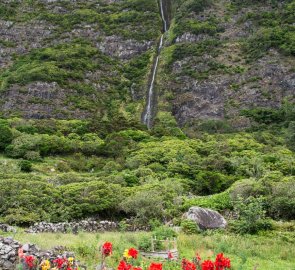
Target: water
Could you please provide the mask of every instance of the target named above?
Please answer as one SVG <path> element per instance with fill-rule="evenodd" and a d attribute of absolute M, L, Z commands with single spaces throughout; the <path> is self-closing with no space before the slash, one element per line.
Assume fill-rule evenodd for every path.
<path fill-rule="evenodd" d="M 160 52 L 163 45 L 163 42 L 164 34 L 162 34 L 160 40 L 157 52 L 157 55 L 155 63 L 153 66 L 152 73 L 152 77 L 148 90 L 148 99 L 145 113 L 143 119 L 144 124 L 146 124 L 149 129 L 150 129 L 152 125 L 153 111 L 152 112 L 153 107 L 154 93 L 154 88 L 155 80 L 157 72 L 159 61 Z M 160 0 L 160 8 L 162 20 L 163 21 L 164 33 L 167 31 L 167 22 L 165 18 L 164 10 L 163 5 L 163 0 Z"/>

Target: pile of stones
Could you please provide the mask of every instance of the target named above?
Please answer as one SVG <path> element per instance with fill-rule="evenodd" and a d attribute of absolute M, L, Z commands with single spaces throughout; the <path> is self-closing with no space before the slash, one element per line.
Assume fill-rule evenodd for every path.
<path fill-rule="evenodd" d="M 11 226 L 6 224 L 0 223 L 0 231 L 6 232 L 10 232 L 15 233 L 16 231 L 16 229 L 15 228 Z"/>
<path fill-rule="evenodd" d="M 68 258 L 71 257 L 75 257 L 73 252 L 68 252 L 65 247 L 56 247 L 51 250 L 43 251 L 39 249 L 36 245 L 32 244 L 26 244 L 22 245 L 17 241 L 10 237 L 0 237 L 0 270 L 15 270 L 19 260 L 18 257 L 18 251 L 21 246 L 25 255 L 31 255 L 40 260 L 45 258 L 51 260 L 58 257 L 64 257 Z"/>
<path fill-rule="evenodd" d="M 60 232 L 58 233 L 67 233 L 71 232 L 75 234 L 79 232 L 80 231 L 89 232 L 93 232 L 112 231 L 118 228 L 118 224 L 114 222 L 108 221 L 98 221 L 90 219 L 86 220 L 84 220 L 76 222 L 72 222 L 52 223 L 44 222 L 36 223 L 28 228 L 26 231 L 28 233 L 41 233 L 45 232 L 54 233 Z"/>

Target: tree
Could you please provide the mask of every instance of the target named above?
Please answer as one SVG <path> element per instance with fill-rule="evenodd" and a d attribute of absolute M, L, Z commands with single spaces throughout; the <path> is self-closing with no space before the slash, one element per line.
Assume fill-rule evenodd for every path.
<path fill-rule="evenodd" d="M 4 150 L 6 146 L 8 146 L 11 142 L 13 138 L 13 135 L 10 128 L 6 125 L 0 122 L 0 150 Z"/>
<path fill-rule="evenodd" d="M 289 123 L 289 126 L 286 133 L 286 140 L 287 144 L 291 150 L 295 151 L 295 121 L 293 121 Z"/>

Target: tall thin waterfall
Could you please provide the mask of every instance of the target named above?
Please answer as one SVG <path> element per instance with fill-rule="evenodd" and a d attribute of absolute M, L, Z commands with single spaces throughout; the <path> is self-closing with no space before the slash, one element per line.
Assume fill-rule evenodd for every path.
<path fill-rule="evenodd" d="M 154 64 L 152 70 L 152 78 L 149 85 L 148 90 L 147 103 L 145 112 L 143 117 L 143 121 L 147 126 L 150 129 L 152 125 L 153 111 L 154 91 L 154 86 L 158 67 L 160 54 L 163 44 L 164 33 L 167 31 L 167 19 L 166 21 L 165 14 L 163 4 L 163 0 L 159 0 L 159 2 L 162 20 L 163 22 L 164 32 L 161 36 L 157 52 L 157 56 Z"/>

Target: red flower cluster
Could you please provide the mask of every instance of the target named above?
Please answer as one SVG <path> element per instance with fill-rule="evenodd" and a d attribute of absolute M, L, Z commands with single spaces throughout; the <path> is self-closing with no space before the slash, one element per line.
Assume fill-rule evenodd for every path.
<path fill-rule="evenodd" d="M 214 263 L 210 260 L 206 260 L 202 263 L 201 267 L 202 265 L 202 270 L 214 270 Z"/>
<path fill-rule="evenodd" d="M 108 242 L 105 242 L 102 246 L 101 250 L 102 254 L 106 257 L 110 255 L 111 255 L 112 251 L 112 243 Z"/>
<path fill-rule="evenodd" d="M 35 257 L 31 255 L 26 256 L 24 257 L 25 261 L 25 262 L 29 268 L 30 269 L 34 267 L 35 263 Z"/>
<path fill-rule="evenodd" d="M 153 263 L 155 262 L 151 263 L 148 270 L 162 270 L 162 263 Z"/>
<path fill-rule="evenodd" d="M 54 262 L 52 263 L 56 264 L 57 268 L 60 269 L 68 265 L 68 260 L 65 258 L 58 258 L 52 261 Z"/>
<path fill-rule="evenodd" d="M 217 253 L 216 259 L 214 265 L 215 263 L 216 270 L 223 270 L 231 267 L 231 263 L 229 258 L 224 257 L 223 253 L 219 253 L 218 255 Z"/>
<path fill-rule="evenodd" d="M 185 270 L 196 270 L 196 267 L 194 263 L 189 261 L 190 260 L 184 259 L 182 261 L 182 269 Z"/>
<path fill-rule="evenodd" d="M 128 255 L 135 259 L 137 259 L 138 253 L 138 251 L 136 249 L 132 248 L 131 247 L 128 251 Z"/>
<path fill-rule="evenodd" d="M 130 270 L 132 269 L 132 265 L 128 264 L 127 263 L 125 260 L 121 260 L 118 266 L 117 270 Z"/>
<path fill-rule="evenodd" d="M 218 253 L 220 254 L 217 254 L 214 264 L 212 261 L 208 260 L 204 261 L 202 264 L 202 270 L 223 270 L 231 268 L 231 263 L 229 258 L 224 257 L 223 253 Z"/>

